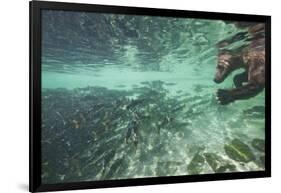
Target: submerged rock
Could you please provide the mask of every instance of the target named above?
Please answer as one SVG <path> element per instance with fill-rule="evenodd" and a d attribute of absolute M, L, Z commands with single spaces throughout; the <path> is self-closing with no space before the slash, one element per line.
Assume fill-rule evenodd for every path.
<path fill-rule="evenodd" d="M 176 175 L 177 170 L 178 172 L 179 166 L 180 166 L 184 163 L 183 162 L 175 161 L 166 161 L 162 162 L 157 162 L 156 172 L 157 176 L 163 176 L 172 175 Z"/>
<path fill-rule="evenodd" d="M 204 155 L 206 159 L 206 160 L 209 165 L 213 170 L 214 171 L 215 171 L 219 168 L 220 164 L 220 157 L 213 153 L 205 153 Z"/>
<path fill-rule="evenodd" d="M 219 173 L 221 173 L 229 171 L 236 171 L 236 166 L 232 164 L 228 164 L 224 165 L 218 168 L 216 172 Z"/>
<path fill-rule="evenodd" d="M 260 156 L 260 161 L 264 168 L 265 164 L 265 156 L 263 155 L 264 156 Z"/>
<path fill-rule="evenodd" d="M 120 171 L 121 166 L 125 163 L 123 163 L 124 161 L 124 157 L 120 157 L 122 158 L 119 158 L 116 160 L 114 162 L 108 170 L 107 172 L 104 172 L 104 177 L 103 175 L 102 179 L 110 179 L 114 178 L 116 174 L 120 173 L 120 175 L 122 171 Z"/>
<path fill-rule="evenodd" d="M 205 161 L 204 157 L 203 157 L 199 152 L 195 154 L 193 158 L 189 164 L 187 168 L 187 170 L 190 175 L 199 174 L 202 172 Z"/>
<path fill-rule="evenodd" d="M 265 152 L 265 141 L 261 139 L 256 138 L 254 139 L 253 139 L 251 143 L 252 147 L 253 147 L 259 151 L 261 152 Z"/>
<path fill-rule="evenodd" d="M 205 158 L 208 164 L 212 169 L 214 172 L 219 173 L 225 172 L 228 171 L 234 171 L 236 170 L 236 166 L 232 164 L 228 163 L 220 156 L 214 153 L 204 153 Z"/>
<path fill-rule="evenodd" d="M 255 158 L 255 157 L 250 148 L 247 144 L 243 143 L 242 141 L 238 139 L 233 139 L 230 144 L 225 144 L 224 148 L 225 152 L 228 156 L 229 157 L 234 160 L 240 162 L 247 163 L 254 160 Z"/>
<path fill-rule="evenodd" d="M 257 119 L 263 119 L 265 115 L 265 106 L 254 106 L 254 107 L 247 109 L 243 111 L 243 116 L 248 118 Z"/>
<path fill-rule="evenodd" d="M 254 106 L 251 108 L 247 109 L 243 111 L 244 114 L 257 113 L 264 113 L 265 111 L 265 106 Z"/>

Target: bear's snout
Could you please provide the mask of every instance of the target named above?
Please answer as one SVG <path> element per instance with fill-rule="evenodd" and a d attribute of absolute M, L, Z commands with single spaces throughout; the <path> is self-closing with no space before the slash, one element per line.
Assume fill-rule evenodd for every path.
<path fill-rule="evenodd" d="M 218 84 L 222 82 L 224 80 L 220 79 L 219 79 L 215 77 L 213 80 L 214 82 Z"/>
<path fill-rule="evenodd" d="M 217 79 L 215 78 L 212 80 L 216 83 L 220 83 L 221 82 Z"/>

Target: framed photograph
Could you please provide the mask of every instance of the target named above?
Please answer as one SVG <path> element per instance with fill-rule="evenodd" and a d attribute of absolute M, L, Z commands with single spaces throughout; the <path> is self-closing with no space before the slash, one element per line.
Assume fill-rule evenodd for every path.
<path fill-rule="evenodd" d="M 144 185 L 247 178 L 271 177 L 271 100 L 270 56 L 271 40 L 271 20 L 270 16 L 147 8 L 32 1 L 30 5 L 30 191 L 34 192 Z"/>

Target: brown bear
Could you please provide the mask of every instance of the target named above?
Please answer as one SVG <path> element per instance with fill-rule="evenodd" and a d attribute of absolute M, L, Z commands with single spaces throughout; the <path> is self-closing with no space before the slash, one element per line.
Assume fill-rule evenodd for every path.
<path fill-rule="evenodd" d="M 235 70 L 242 68 L 246 71 L 235 76 L 233 80 L 235 88 L 229 89 L 218 89 L 217 94 L 217 99 L 220 104 L 225 105 L 238 100 L 248 99 L 255 96 L 261 92 L 264 88 L 265 84 L 265 28 L 264 24 L 250 23 L 244 23 L 238 22 L 235 23 L 236 27 L 241 28 L 247 27 L 249 29 L 245 32 L 241 32 L 230 38 L 230 39 L 221 41 L 217 45 L 219 49 L 218 60 L 216 70 L 216 74 L 214 80 L 217 84 L 223 82 L 228 75 Z M 222 49 L 233 42 L 245 38 L 250 42 L 247 46 L 234 51 L 232 50 Z"/>

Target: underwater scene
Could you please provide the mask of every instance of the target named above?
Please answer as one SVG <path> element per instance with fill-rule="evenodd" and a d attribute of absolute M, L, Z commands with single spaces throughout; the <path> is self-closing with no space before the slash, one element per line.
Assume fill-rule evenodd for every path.
<path fill-rule="evenodd" d="M 264 78 L 265 65 L 264 58 L 264 24 L 231 21 L 149 16 L 42 10 L 42 134 L 41 138 L 42 150 L 42 184 L 49 184 L 75 182 L 139 178 L 152 177 L 190 175 L 235 172 L 260 171 L 265 168 L 265 107 Z"/>

